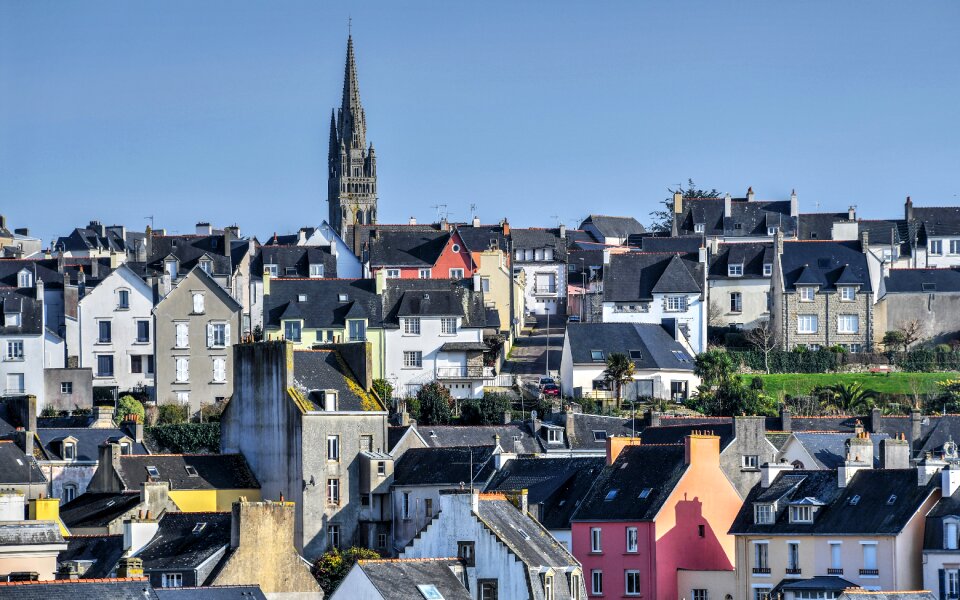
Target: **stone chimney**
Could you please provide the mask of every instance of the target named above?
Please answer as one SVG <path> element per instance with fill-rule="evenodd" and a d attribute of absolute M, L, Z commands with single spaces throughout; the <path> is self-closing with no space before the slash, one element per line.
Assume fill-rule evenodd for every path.
<path fill-rule="evenodd" d="M 750 202 L 754 201 L 755 195 L 753 189 L 752 191 L 752 186 L 748 188 L 747 195 L 747 201 Z"/>
<path fill-rule="evenodd" d="M 26 456 L 33 456 L 34 452 L 34 448 L 35 432 L 18 427 L 15 432 L 15 439 L 17 444 Z"/>
<path fill-rule="evenodd" d="M 848 220 L 851 221 L 855 221 L 856 219 L 856 205 L 850 205 L 848 208 Z"/>
<path fill-rule="evenodd" d="M 384 269 L 379 269 L 374 273 L 375 285 L 375 291 L 378 296 L 382 296 L 384 292 L 386 284 L 386 273 Z"/>
<path fill-rule="evenodd" d="M 414 216 L 410 216 L 408 222 L 409 225 L 415 225 L 417 224 L 417 220 Z"/>
<path fill-rule="evenodd" d="M 905 469 L 910 468 L 910 459 L 911 455 L 909 445 L 904 434 L 898 434 L 898 437 L 883 439 L 880 443 L 880 466 L 884 469 Z"/>
<path fill-rule="evenodd" d="M 197 235 L 212 235 L 212 225 L 208 222 L 197 222 L 195 231 Z"/>
<path fill-rule="evenodd" d="M 879 433 L 882 426 L 882 412 L 880 408 L 875 407 L 871 409 L 870 418 L 870 429 L 869 429 L 871 433 Z"/>
<path fill-rule="evenodd" d="M 56 580 L 78 580 L 79 576 L 76 565 L 73 561 L 61 563 L 59 566 L 56 575 Z"/>
<path fill-rule="evenodd" d="M 98 465 L 88 485 L 87 491 L 94 492 L 118 492 L 123 491 L 123 485 L 117 472 L 118 467 L 121 454 L 120 444 L 105 443 L 98 446 Z"/>
<path fill-rule="evenodd" d="M 869 237 L 869 232 L 866 230 L 860 232 L 861 249 L 863 253 L 868 253 Z"/>
<path fill-rule="evenodd" d="M 760 468 L 761 478 L 761 488 L 768 488 L 776 478 L 780 472 L 793 470 L 793 466 L 784 459 L 779 462 L 773 463 L 763 463 Z"/>
<path fill-rule="evenodd" d="M 511 411 L 504 411 L 502 417 L 502 422 L 503 424 L 507 424 L 511 423 L 512 419 L 512 415 Z"/>
<path fill-rule="evenodd" d="M 923 418 L 921 412 L 914 408 L 910 413 L 910 433 L 908 439 L 912 458 L 917 451 L 917 445 L 921 438 L 922 432 L 922 422 Z"/>
<path fill-rule="evenodd" d="M 641 439 L 636 437 L 608 436 L 606 440 L 606 465 L 608 466 L 614 463 L 624 448 L 628 446 L 634 446 L 641 445 Z"/>
<path fill-rule="evenodd" d="M 793 191 L 792 189 L 790 199 L 790 217 L 799 217 L 799 208 L 797 195 L 794 189 Z"/>
<path fill-rule="evenodd" d="M 132 414 L 128 414 L 123 423 L 123 428 L 130 437 L 137 443 L 142 443 L 143 440 L 144 426 L 138 415 Z"/>
<path fill-rule="evenodd" d="M 782 256 L 783 252 L 784 245 L 784 241 L 782 229 L 778 227 L 775 232 L 774 237 L 775 252 L 777 257 Z"/>
<path fill-rule="evenodd" d="M 474 216 L 472 220 L 472 227 L 477 228 L 481 227 L 481 222 L 479 218 L 480 217 Z"/>
<path fill-rule="evenodd" d="M 683 211 L 683 196 L 681 192 L 678 191 L 673 193 L 673 211 L 675 215 L 681 214 Z"/>
<path fill-rule="evenodd" d="M 142 559 L 134 557 L 127 557 L 125 558 L 121 558 L 118 564 L 116 572 L 116 576 L 121 579 L 126 578 L 139 578 L 144 576 Z"/>
<path fill-rule="evenodd" d="M 147 544 L 153 539 L 159 528 L 159 524 L 153 513 L 149 510 L 145 511 L 140 511 L 136 516 L 123 520 L 123 543 L 124 553 L 128 555 L 135 555 Z"/>
<path fill-rule="evenodd" d="M 732 200 L 731 196 L 728 192 L 724 197 L 724 217 L 728 218 L 732 217 Z"/>
<path fill-rule="evenodd" d="M 450 229 L 449 223 L 446 217 L 444 217 L 440 219 L 439 226 L 440 231 L 449 231 Z"/>
<path fill-rule="evenodd" d="M 560 239 L 565 239 L 566 237 L 566 225 L 562 223 L 560 223 L 558 228 L 559 232 L 558 234 Z"/>
<path fill-rule="evenodd" d="M 910 196 L 908 196 L 905 201 L 904 210 L 905 219 L 908 223 L 913 221 L 914 217 L 913 210 L 913 204 Z"/>
<path fill-rule="evenodd" d="M 784 407 L 780 409 L 781 431 L 788 433 L 792 433 L 792 412 L 789 407 Z"/>
<path fill-rule="evenodd" d="M 960 485 L 960 465 L 951 464 L 941 470 L 941 489 L 942 497 L 950 497 L 955 493 Z"/>
<path fill-rule="evenodd" d="M 947 463 L 942 460 L 934 458 L 931 453 L 927 453 L 917 464 L 918 486 L 926 486 L 936 474 L 947 466 Z"/>
<path fill-rule="evenodd" d="M 869 433 L 865 432 L 860 432 L 846 441 L 846 457 L 843 465 L 838 468 L 838 487 L 845 488 L 849 483 L 857 471 L 864 469 L 871 469 L 873 466 L 873 444 L 869 437 Z"/>
<path fill-rule="evenodd" d="M 92 411 L 94 422 L 89 426 L 92 428 L 107 429 L 111 429 L 115 427 L 113 420 L 113 406 L 99 405 L 94 405 Z"/>
<path fill-rule="evenodd" d="M 647 426 L 652 427 L 657 427 L 661 426 L 662 413 L 655 411 L 651 409 L 651 410 L 646 411 L 645 417 L 647 422 Z"/>

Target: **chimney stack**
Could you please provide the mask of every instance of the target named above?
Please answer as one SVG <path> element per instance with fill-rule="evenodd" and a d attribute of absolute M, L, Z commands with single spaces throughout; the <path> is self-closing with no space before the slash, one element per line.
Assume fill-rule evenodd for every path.
<path fill-rule="evenodd" d="M 960 486 L 960 465 L 951 464 L 941 470 L 941 493 L 944 498 L 952 496 Z"/>
<path fill-rule="evenodd" d="M 472 225 L 474 228 L 478 228 L 481 226 L 481 222 L 479 218 L 480 217 L 474 216 L 472 220 Z"/>
<path fill-rule="evenodd" d="M 913 211 L 913 204 L 910 196 L 907 196 L 905 203 L 905 219 L 908 223 L 912 222 L 914 218 Z"/>
<path fill-rule="evenodd" d="M 862 431 L 847 440 L 846 444 L 846 457 L 843 465 L 838 468 L 838 487 L 845 488 L 849 483 L 857 471 L 864 469 L 871 469 L 873 466 L 873 443 L 867 432 Z"/>
<path fill-rule="evenodd" d="M 415 225 L 417 224 L 417 220 L 414 216 L 410 216 L 409 219 L 408 224 L 411 225 Z"/>
<path fill-rule="evenodd" d="M 780 472 L 793 470 L 793 466 L 784 460 L 780 461 L 782 462 L 772 463 L 767 462 L 763 464 L 760 469 L 761 475 L 761 488 L 768 488 L 776 478 Z"/>
<path fill-rule="evenodd" d="M 880 466 L 884 469 L 905 469 L 910 468 L 910 451 L 908 442 L 903 434 L 899 434 L 895 437 L 881 440 L 880 445 Z"/>
<path fill-rule="evenodd" d="M 144 576 L 142 559 L 133 557 L 127 557 L 125 558 L 121 558 L 117 567 L 117 578 L 139 578 Z"/>
<path fill-rule="evenodd" d="M 139 415 L 131 414 L 126 416 L 124 423 L 124 428 L 128 435 L 137 443 L 142 443 L 143 439 L 144 426 L 139 417 Z"/>
<path fill-rule="evenodd" d="M 751 187 L 748 187 L 747 196 L 747 201 L 750 202 L 754 201 L 754 199 L 755 195 L 751 185 Z"/>
<path fill-rule="evenodd" d="M 566 225 L 562 223 L 559 226 L 559 234 L 560 239 L 566 239 Z"/>
<path fill-rule="evenodd" d="M 795 218 L 799 216 L 799 208 L 797 195 L 794 189 L 793 191 L 792 189 L 790 199 L 790 216 Z"/>
<path fill-rule="evenodd" d="M 921 460 L 917 462 L 918 486 L 923 486 L 927 485 L 933 477 L 937 473 L 947 466 L 946 462 L 935 458 L 928 452 Z"/>
<path fill-rule="evenodd" d="M 101 405 L 93 405 L 92 412 L 94 420 L 90 427 L 100 429 L 111 429 L 115 427 L 113 420 L 113 406 Z"/>
<path fill-rule="evenodd" d="M 622 451 L 624 447 L 641 445 L 641 439 L 637 437 L 608 436 L 606 440 L 606 466 L 612 465 L 615 462 Z"/>
<path fill-rule="evenodd" d="M 73 561 L 60 564 L 57 571 L 56 576 L 56 580 L 78 580 L 79 576 L 76 565 Z"/>
<path fill-rule="evenodd" d="M 731 196 L 728 192 L 724 197 L 724 217 L 728 218 L 732 217 L 732 200 Z"/>
<path fill-rule="evenodd" d="M 852 205 L 848 207 L 848 220 L 851 221 L 855 221 L 856 219 L 856 205 Z"/>
<path fill-rule="evenodd" d="M 123 521 L 123 543 L 124 553 L 128 555 L 135 555 L 154 538 L 159 528 L 159 524 L 157 519 L 153 518 L 153 513 L 147 509 L 146 513 L 141 510 L 136 517 L 132 517 Z"/>
<path fill-rule="evenodd" d="M 196 228 L 195 230 L 197 235 L 212 235 L 212 225 L 207 222 L 200 222 L 196 224 Z"/>
<path fill-rule="evenodd" d="M 781 408 L 780 414 L 781 424 L 781 431 L 787 433 L 792 433 L 792 412 L 790 408 L 786 407 Z"/>

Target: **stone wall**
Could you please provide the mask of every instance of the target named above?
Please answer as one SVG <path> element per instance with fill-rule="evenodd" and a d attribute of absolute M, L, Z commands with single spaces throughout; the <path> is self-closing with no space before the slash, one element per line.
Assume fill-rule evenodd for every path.
<path fill-rule="evenodd" d="M 870 351 L 876 339 L 874 332 L 873 303 L 873 294 L 869 292 L 858 292 L 853 301 L 841 301 L 839 293 L 831 292 L 817 292 L 812 302 L 801 302 L 798 292 L 793 291 L 780 294 L 784 318 L 783 323 L 783 343 L 786 349 L 792 349 L 798 345 L 827 347 L 839 344 L 861 344 L 863 351 Z M 859 315 L 859 332 L 855 334 L 839 333 L 838 328 L 838 316 L 850 314 Z M 798 315 L 817 315 L 818 323 L 816 333 L 804 334 L 798 333 Z"/>

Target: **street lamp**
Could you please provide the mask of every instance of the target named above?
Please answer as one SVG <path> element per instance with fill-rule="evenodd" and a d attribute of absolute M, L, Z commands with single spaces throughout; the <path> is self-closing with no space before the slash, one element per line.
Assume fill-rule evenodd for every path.
<path fill-rule="evenodd" d="M 584 306 L 586 294 L 586 276 L 584 262 L 584 258 L 579 258 L 581 266 L 581 273 L 582 285 L 581 292 L 580 323 L 584 322 L 585 310 Z"/>

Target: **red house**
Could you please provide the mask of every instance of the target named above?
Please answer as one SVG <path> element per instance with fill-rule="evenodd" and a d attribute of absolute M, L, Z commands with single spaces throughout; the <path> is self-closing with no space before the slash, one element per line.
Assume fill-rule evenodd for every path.
<path fill-rule="evenodd" d="M 677 570 L 732 570 L 734 566 L 735 539 L 727 533 L 741 506 L 741 501 L 736 489 L 720 469 L 720 437 L 712 435 L 694 434 L 686 437 L 682 445 L 643 445 L 638 438 L 611 437 L 607 439 L 607 465 L 589 494 L 572 517 L 572 552 L 583 566 L 589 597 L 620 598 L 638 596 L 646 599 L 673 600 L 678 599 Z"/>
<path fill-rule="evenodd" d="M 370 232 L 368 258 L 368 262 L 371 275 L 381 270 L 385 271 L 388 278 L 418 279 L 460 279 L 473 276 L 478 267 L 456 229 L 424 230 L 417 227 L 405 230 L 391 229 L 384 230 L 376 229 Z"/>

